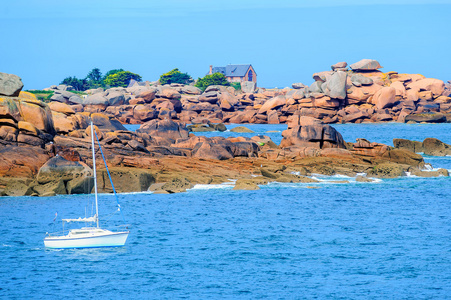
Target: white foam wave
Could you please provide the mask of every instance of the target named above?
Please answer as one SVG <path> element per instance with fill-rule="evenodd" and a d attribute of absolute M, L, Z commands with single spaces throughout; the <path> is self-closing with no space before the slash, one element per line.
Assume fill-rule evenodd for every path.
<path fill-rule="evenodd" d="M 437 171 L 442 168 L 434 168 L 431 164 L 427 163 L 428 164 L 425 164 L 423 168 L 420 170 L 423 171 L 428 172 Z"/>
<path fill-rule="evenodd" d="M 433 170 L 433 168 L 431 164 L 425 164 L 423 168 L 420 170 L 425 171 L 429 171 Z"/>
<path fill-rule="evenodd" d="M 153 192 L 151 191 L 142 191 L 140 192 L 132 192 L 120 193 L 120 195 L 136 195 L 149 194 L 153 194 Z M 109 195 L 113 195 L 114 197 L 114 194 L 107 194 Z"/>
<path fill-rule="evenodd" d="M 191 189 L 189 190 L 202 190 L 221 189 L 229 189 L 234 187 L 235 185 L 236 180 L 230 180 L 230 182 L 227 182 L 219 184 L 197 184 Z"/>

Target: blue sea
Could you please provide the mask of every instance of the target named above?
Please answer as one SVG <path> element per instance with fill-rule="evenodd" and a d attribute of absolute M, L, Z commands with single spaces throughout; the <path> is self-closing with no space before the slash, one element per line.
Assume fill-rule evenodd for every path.
<path fill-rule="evenodd" d="M 60 229 L 60 224 L 52 221 L 57 211 L 59 218 L 84 216 L 86 206 L 93 198 L 89 195 L 61 196 L 45 198 L 25 197 L 1 197 L 0 202 L 0 291 L 1 299 L 59 299 L 63 298 L 124 299 L 451 299 L 451 179 L 447 177 L 421 178 L 411 176 L 362 184 L 347 176 L 317 176 L 319 183 L 299 184 L 271 183 L 256 191 L 232 191 L 233 182 L 217 185 L 199 185 L 185 193 L 166 195 L 146 193 L 120 194 L 119 199 L 131 231 L 127 245 L 121 248 L 46 250 L 42 242 L 46 232 Z M 347 141 L 363 138 L 392 145 L 392 138 L 422 139 L 433 136 L 451 144 L 451 124 L 416 125 L 398 124 L 347 124 L 335 126 Z M 101 220 L 109 219 L 105 224 L 118 225 L 122 221 L 119 214 L 109 215 L 116 210 L 113 195 L 99 195 Z M 270 135 L 277 144 L 286 125 L 244 125 L 259 134 Z M 451 157 L 425 157 L 434 167 L 451 169 Z M 208 135 L 239 135 L 227 131 Z M 350 181 L 337 184 L 337 179 Z"/>

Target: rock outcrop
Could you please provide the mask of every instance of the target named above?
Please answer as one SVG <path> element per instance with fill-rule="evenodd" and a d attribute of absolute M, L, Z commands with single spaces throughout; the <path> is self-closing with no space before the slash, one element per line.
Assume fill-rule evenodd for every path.
<path fill-rule="evenodd" d="M 0 72 L 0 96 L 7 96 L 14 97 L 19 96 L 20 92 L 23 88 L 23 84 L 21 78 L 17 76 L 17 75 L 4 73 Z"/>
<path fill-rule="evenodd" d="M 394 139 L 393 142 L 395 148 L 399 149 L 403 149 L 417 153 L 423 153 L 427 155 L 434 156 L 444 156 L 451 155 L 451 145 L 445 143 L 435 138 L 427 138 L 422 141 L 424 142 L 405 140 L 407 139 Z"/>
<path fill-rule="evenodd" d="M 281 148 L 291 147 L 292 146 L 304 148 L 308 147 L 317 149 L 334 148 L 346 148 L 343 138 L 339 132 L 329 125 L 324 124 L 319 120 L 309 117 L 297 116 L 292 119 L 288 129 L 282 133 L 283 138 L 280 145 Z"/>

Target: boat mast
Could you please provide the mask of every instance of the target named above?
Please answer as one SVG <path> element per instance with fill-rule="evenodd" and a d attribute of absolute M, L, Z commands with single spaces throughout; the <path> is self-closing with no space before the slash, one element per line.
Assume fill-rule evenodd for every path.
<path fill-rule="evenodd" d="M 96 168 L 95 153 L 94 144 L 95 146 L 94 139 L 94 129 L 92 119 L 91 122 L 91 129 L 92 149 L 93 166 L 94 180 L 95 194 L 96 214 L 96 218 L 97 228 L 99 228 L 99 224 L 98 205 L 98 196 L 97 183 Z"/>

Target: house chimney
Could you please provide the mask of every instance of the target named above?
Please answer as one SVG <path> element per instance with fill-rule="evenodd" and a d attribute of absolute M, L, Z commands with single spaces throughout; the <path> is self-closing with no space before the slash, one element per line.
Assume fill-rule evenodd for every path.
<path fill-rule="evenodd" d="M 213 65 L 210 65 L 210 69 L 209 74 L 213 74 L 212 71 Z"/>

